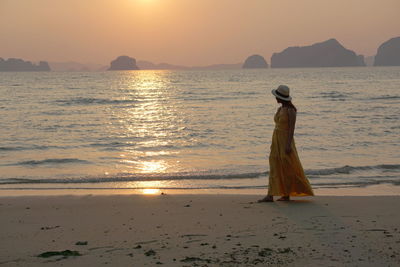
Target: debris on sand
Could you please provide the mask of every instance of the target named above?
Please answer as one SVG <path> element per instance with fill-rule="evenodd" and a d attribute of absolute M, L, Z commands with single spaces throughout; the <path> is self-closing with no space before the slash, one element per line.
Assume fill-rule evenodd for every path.
<path fill-rule="evenodd" d="M 180 261 L 182 262 L 186 262 L 184 263 L 193 262 L 199 261 L 204 262 L 211 263 L 211 260 L 209 259 L 204 259 L 196 257 L 185 257 L 185 258 Z"/>
<path fill-rule="evenodd" d="M 37 257 L 46 258 L 52 257 L 55 256 L 62 256 L 66 258 L 66 257 L 73 256 L 81 256 L 81 254 L 77 251 L 66 250 L 62 251 L 50 251 L 39 254 Z"/>
<path fill-rule="evenodd" d="M 76 245 L 83 246 L 88 245 L 88 241 L 79 241 L 74 244 Z"/>
<path fill-rule="evenodd" d="M 153 250 L 151 249 L 147 251 L 144 253 L 146 256 L 152 256 L 156 255 L 156 252 Z"/>

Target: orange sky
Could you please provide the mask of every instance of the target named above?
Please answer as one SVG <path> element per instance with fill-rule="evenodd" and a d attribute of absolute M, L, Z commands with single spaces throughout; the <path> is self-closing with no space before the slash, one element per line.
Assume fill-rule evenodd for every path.
<path fill-rule="evenodd" d="M 18 57 L 29 60 L 70 61 L 99 63 L 107 65 L 111 60 L 120 55 L 128 55 L 140 60 L 147 60 L 157 63 L 164 62 L 187 65 L 204 65 L 218 63 L 234 63 L 243 62 L 246 57 L 255 53 L 263 55 L 269 63 L 272 53 L 281 51 L 288 46 L 307 45 L 334 37 L 346 47 L 364 55 L 374 55 L 378 46 L 389 38 L 400 36 L 400 0 L 159 0 L 0 0 L 0 58 Z"/>

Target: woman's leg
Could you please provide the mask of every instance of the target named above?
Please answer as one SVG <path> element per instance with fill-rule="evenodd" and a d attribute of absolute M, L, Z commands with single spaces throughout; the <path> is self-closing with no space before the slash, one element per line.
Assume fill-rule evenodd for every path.
<path fill-rule="evenodd" d="M 281 198 L 277 199 L 277 201 L 290 201 L 290 196 L 282 196 Z"/>
<path fill-rule="evenodd" d="M 273 196 L 271 195 L 266 195 L 265 197 L 257 201 L 260 203 L 263 202 L 273 202 L 274 200 L 273 201 Z"/>

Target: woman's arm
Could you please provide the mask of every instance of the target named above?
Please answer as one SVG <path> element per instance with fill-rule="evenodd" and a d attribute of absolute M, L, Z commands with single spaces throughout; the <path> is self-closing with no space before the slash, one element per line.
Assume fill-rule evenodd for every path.
<path fill-rule="evenodd" d="M 285 150 L 286 154 L 287 154 L 291 153 L 292 149 L 291 148 L 291 144 L 293 140 L 295 126 L 296 120 L 296 111 L 292 108 L 288 108 L 288 117 L 289 131 L 286 145 Z"/>

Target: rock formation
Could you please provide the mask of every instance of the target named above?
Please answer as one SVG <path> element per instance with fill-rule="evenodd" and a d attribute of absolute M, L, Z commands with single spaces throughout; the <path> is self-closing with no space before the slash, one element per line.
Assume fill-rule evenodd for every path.
<path fill-rule="evenodd" d="M 110 68 L 107 70 L 137 70 L 139 69 L 136 64 L 136 59 L 126 56 L 120 56 L 114 60 L 110 63 Z"/>
<path fill-rule="evenodd" d="M 45 61 L 40 61 L 38 65 L 33 64 L 29 61 L 25 61 L 21 59 L 11 58 L 5 60 L 2 58 L 0 58 L 0 71 L 16 71 L 14 72 L 23 71 L 50 71 L 50 69 L 49 64 Z"/>
<path fill-rule="evenodd" d="M 243 68 L 247 69 L 258 68 L 268 68 L 268 65 L 266 61 L 263 56 L 257 55 L 252 55 L 246 59 L 242 67 Z"/>
<path fill-rule="evenodd" d="M 374 66 L 400 66 L 400 37 L 396 37 L 389 40 L 382 44 L 378 49 L 377 54 L 375 57 Z"/>
<path fill-rule="evenodd" d="M 279 53 L 274 53 L 271 58 L 271 68 L 300 67 L 336 67 L 359 66 L 365 66 L 363 55 L 356 55 L 356 53 L 343 47 L 336 39 L 330 39 L 324 42 L 314 44 L 310 46 L 298 47 L 290 47 Z"/>
<path fill-rule="evenodd" d="M 51 70 L 49 65 L 48 62 L 44 61 L 40 61 L 39 64 L 39 69 L 43 71 L 49 71 Z"/>

